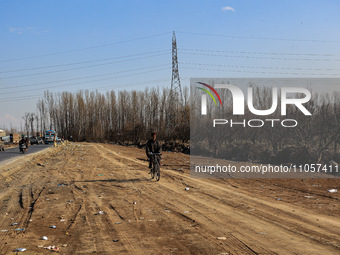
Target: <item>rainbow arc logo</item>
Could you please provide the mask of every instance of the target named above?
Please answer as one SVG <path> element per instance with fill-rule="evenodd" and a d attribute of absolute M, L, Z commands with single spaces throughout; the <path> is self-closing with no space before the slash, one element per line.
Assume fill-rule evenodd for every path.
<path fill-rule="evenodd" d="M 206 115 L 207 113 L 207 99 L 206 94 L 202 94 L 201 97 L 201 113 L 202 115 Z M 196 82 L 206 87 L 212 91 L 217 97 L 219 101 L 221 106 L 223 105 L 220 97 L 216 90 L 211 86 L 205 83 L 200 82 Z M 197 88 L 207 93 L 213 100 L 215 104 L 216 106 L 217 104 L 216 100 L 213 94 L 208 90 L 204 88 L 198 87 Z"/>
<path fill-rule="evenodd" d="M 210 89 L 217 97 L 222 107 L 222 105 L 223 105 L 220 97 L 216 90 L 211 86 L 207 84 L 200 82 L 196 82 Z M 217 104 L 217 103 L 214 96 L 206 89 L 200 87 L 196 87 L 201 90 L 202 90 L 208 94 L 213 100 L 215 104 L 216 106 Z"/>

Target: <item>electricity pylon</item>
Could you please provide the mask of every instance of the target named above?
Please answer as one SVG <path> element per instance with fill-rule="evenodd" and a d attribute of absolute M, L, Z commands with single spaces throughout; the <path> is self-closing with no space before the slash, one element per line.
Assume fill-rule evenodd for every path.
<path fill-rule="evenodd" d="M 178 64 L 177 45 L 176 39 L 175 32 L 173 32 L 172 43 L 172 75 L 171 86 L 168 104 L 168 114 L 167 129 L 167 135 L 170 135 L 174 130 L 179 121 L 179 111 L 180 107 L 182 104 L 182 92 L 180 80 Z"/>

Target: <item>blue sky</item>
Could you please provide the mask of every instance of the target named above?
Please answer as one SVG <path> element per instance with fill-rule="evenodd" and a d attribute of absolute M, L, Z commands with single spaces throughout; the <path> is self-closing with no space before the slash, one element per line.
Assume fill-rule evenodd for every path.
<path fill-rule="evenodd" d="M 35 111 L 37 99 L 47 86 L 52 92 L 69 91 L 76 91 L 80 89 L 97 89 L 102 92 L 112 89 L 143 89 L 147 86 L 170 86 L 171 76 L 171 43 L 172 31 L 176 31 L 180 73 L 183 85 L 189 85 L 189 77 L 339 77 L 340 71 L 340 36 L 338 32 L 340 23 L 340 2 L 336 0 L 265 0 L 254 0 L 136 1 L 42 0 L 29 1 L 25 0 L 2 0 L 0 4 L 0 36 L 1 40 L 0 55 L 0 128 L 20 127 L 21 118 L 26 111 Z"/>

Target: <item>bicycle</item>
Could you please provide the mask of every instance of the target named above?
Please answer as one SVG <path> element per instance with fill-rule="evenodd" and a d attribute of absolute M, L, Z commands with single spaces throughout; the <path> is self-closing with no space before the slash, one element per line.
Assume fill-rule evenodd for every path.
<path fill-rule="evenodd" d="M 159 153 L 150 153 L 150 154 L 152 157 L 152 166 L 153 164 L 150 174 L 152 179 L 156 178 L 156 181 L 159 181 L 160 179 L 160 156 L 163 154 Z"/>

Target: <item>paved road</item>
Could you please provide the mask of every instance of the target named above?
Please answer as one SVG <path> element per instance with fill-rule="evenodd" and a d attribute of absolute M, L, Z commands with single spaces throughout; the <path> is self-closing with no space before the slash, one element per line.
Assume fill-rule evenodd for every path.
<path fill-rule="evenodd" d="M 29 146 L 28 151 L 24 154 L 20 153 L 19 151 L 19 147 L 10 148 L 5 150 L 6 151 L 0 151 L 0 162 L 6 161 L 14 158 L 26 155 L 35 153 L 50 147 L 52 146 L 51 144 L 45 145 L 46 144 L 42 144 L 38 145 L 33 145 Z"/>

